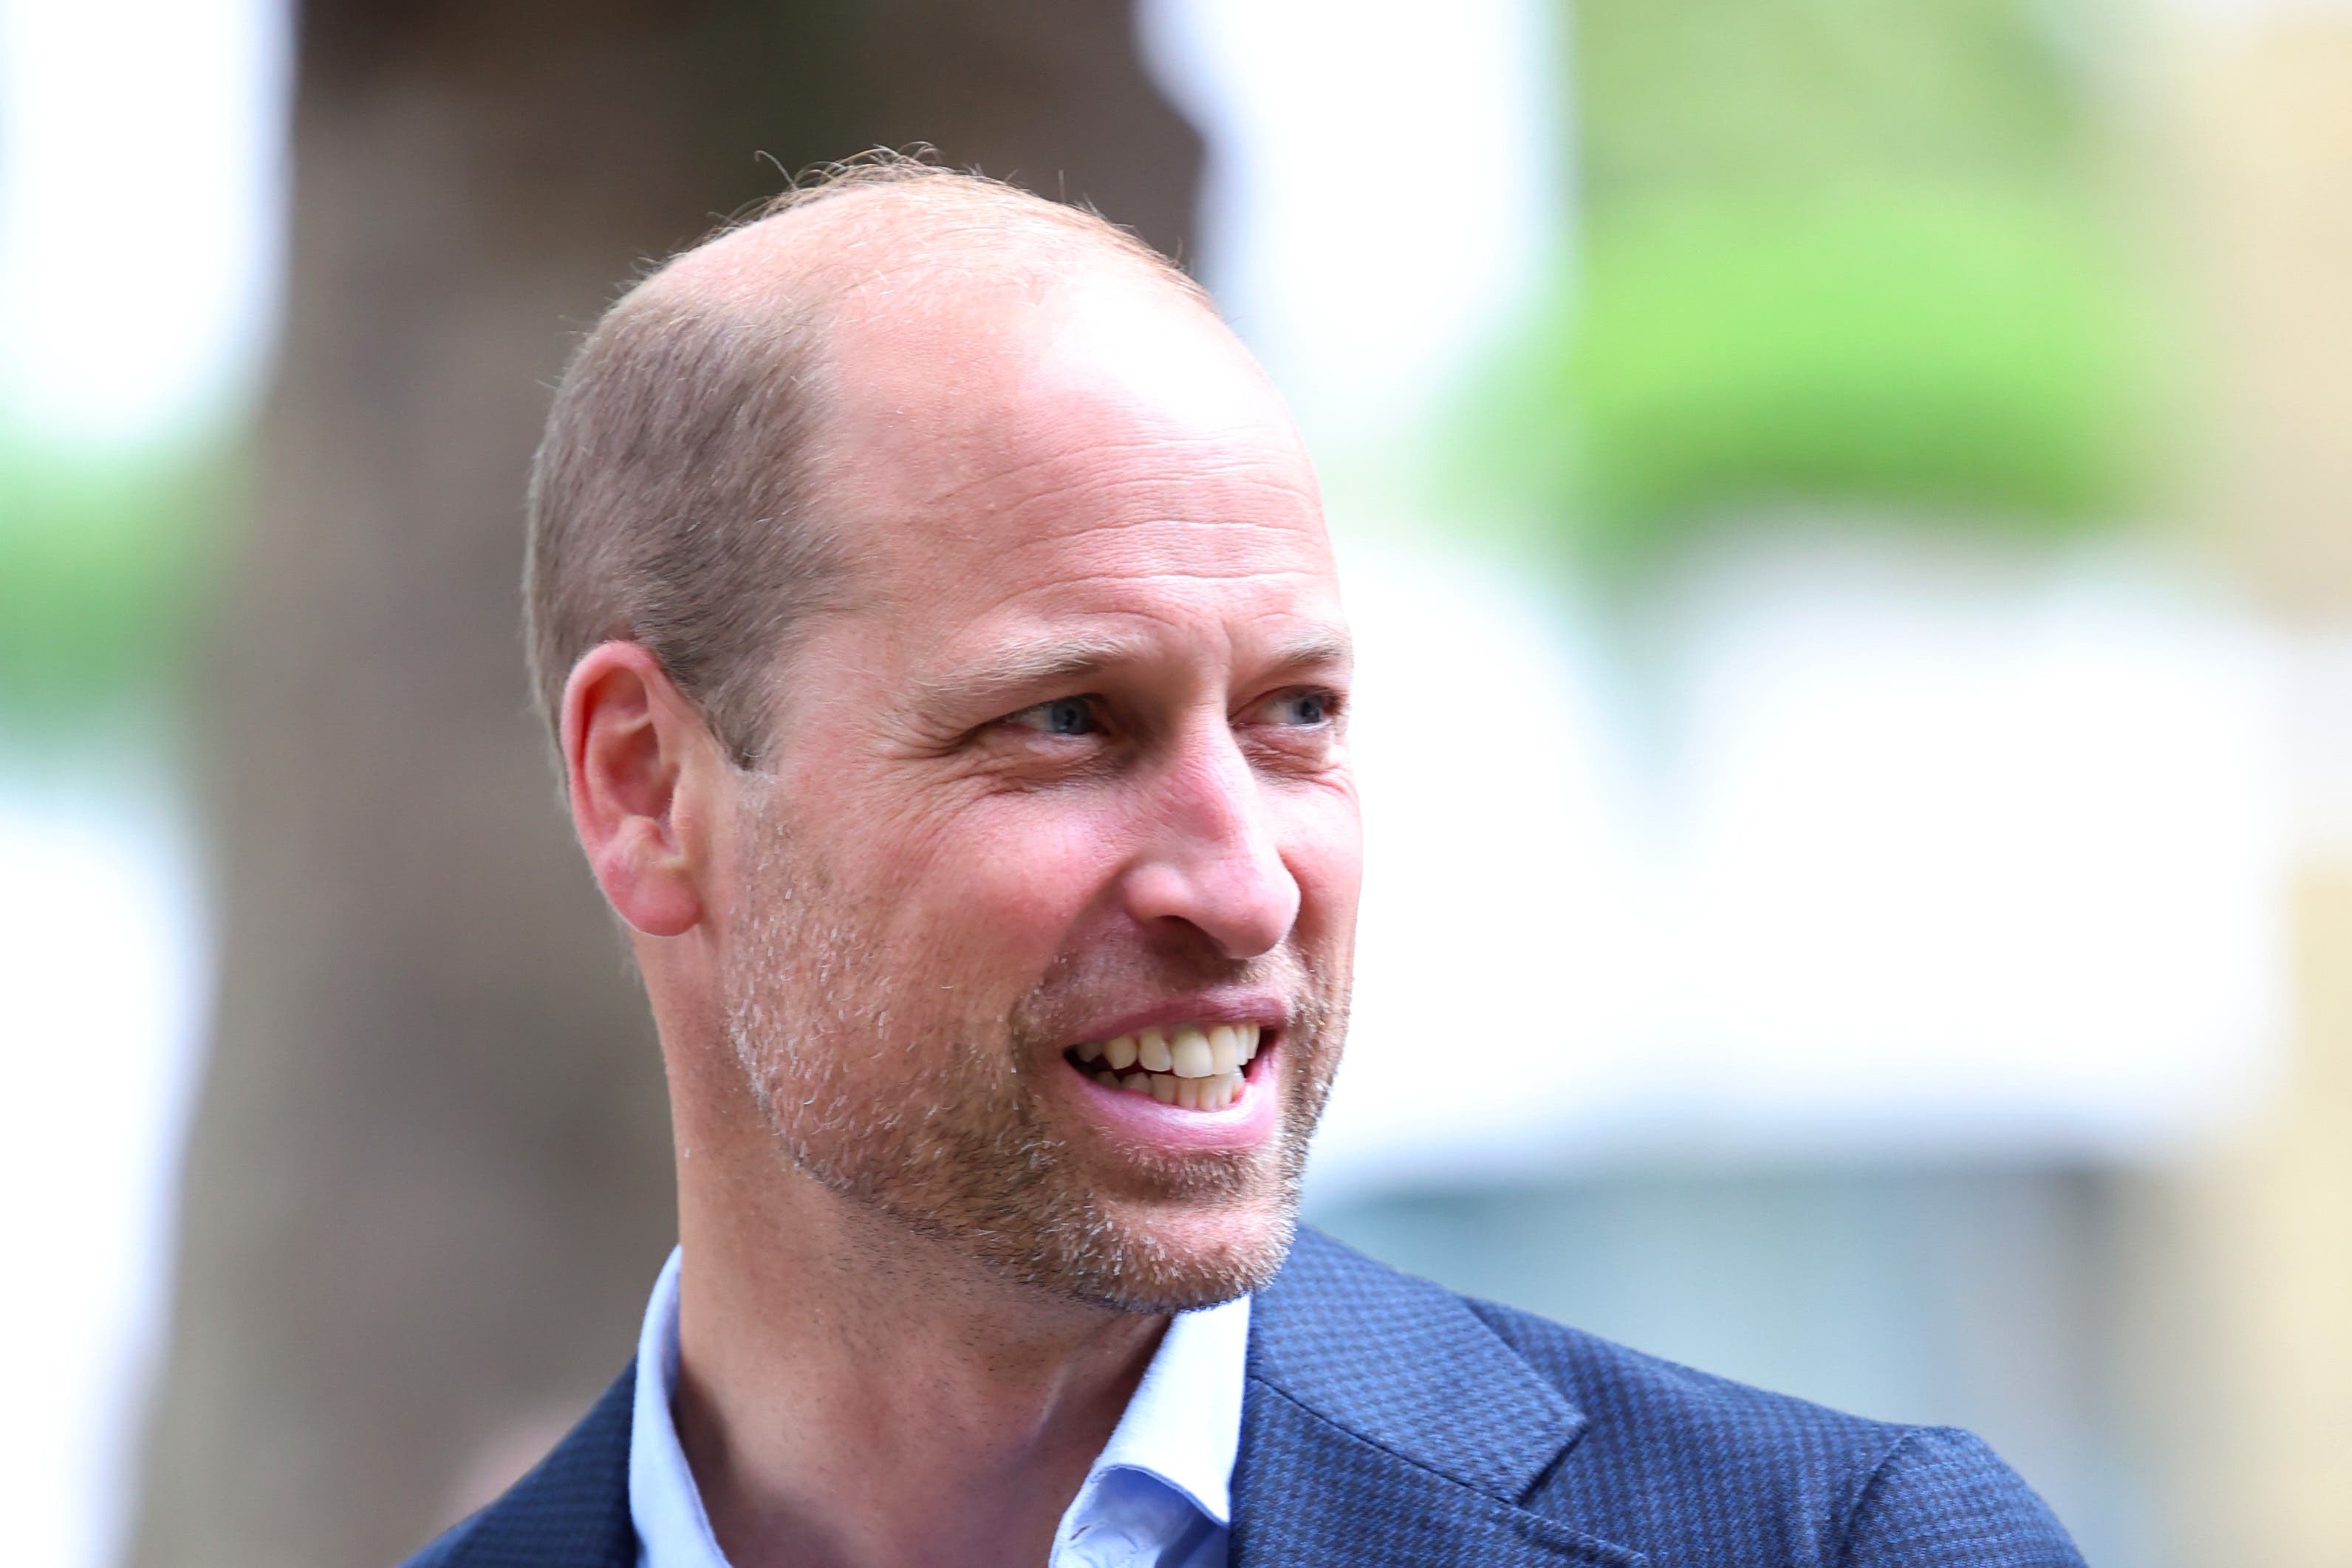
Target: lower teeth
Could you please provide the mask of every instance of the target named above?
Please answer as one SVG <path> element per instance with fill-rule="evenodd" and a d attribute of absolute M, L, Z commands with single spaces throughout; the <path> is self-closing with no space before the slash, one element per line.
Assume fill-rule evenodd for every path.
<path fill-rule="evenodd" d="M 1124 1076 L 1108 1070 L 1096 1072 L 1097 1082 L 1107 1087 L 1146 1095 L 1187 1110 L 1221 1110 L 1232 1104 L 1240 1095 L 1244 1082 L 1243 1074 L 1237 1071 L 1199 1078 L 1186 1078 L 1166 1072 L 1130 1071 Z"/>

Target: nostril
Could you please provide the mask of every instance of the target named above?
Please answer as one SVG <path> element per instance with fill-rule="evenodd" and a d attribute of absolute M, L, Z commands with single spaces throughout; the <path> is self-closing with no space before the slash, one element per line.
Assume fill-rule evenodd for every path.
<path fill-rule="evenodd" d="M 1181 924 L 1202 933 L 1228 960 L 1255 959 L 1281 944 L 1294 927 L 1301 904 L 1300 886 L 1270 841 L 1254 832 L 1222 841 L 1198 838 L 1169 845 L 1128 870 L 1122 892 L 1128 913 L 1141 925 Z"/>

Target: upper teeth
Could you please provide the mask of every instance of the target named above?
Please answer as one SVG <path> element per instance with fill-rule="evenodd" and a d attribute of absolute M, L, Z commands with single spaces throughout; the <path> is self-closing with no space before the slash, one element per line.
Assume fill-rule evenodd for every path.
<path fill-rule="evenodd" d="M 1122 1072 L 1139 1065 L 1147 1072 L 1170 1073 L 1183 1079 L 1207 1078 L 1234 1072 L 1255 1057 L 1260 1045 L 1261 1025 L 1255 1023 L 1234 1025 L 1181 1025 L 1164 1030 L 1155 1027 L 1102 1042 L 1087 1042 L 1077 1047 L 1076 1053 L 1082 1062 L 1105 1061 L 1110 1070 Z"/>

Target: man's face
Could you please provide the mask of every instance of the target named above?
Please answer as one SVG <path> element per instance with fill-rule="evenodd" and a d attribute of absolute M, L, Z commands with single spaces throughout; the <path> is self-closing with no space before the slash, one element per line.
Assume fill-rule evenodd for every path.
<path fill-rule="evenodd" d="M 1171 288 L 1114 279 L 987 287 L 950 303 L 848 310 L 833 340 L 838 416 L 818 478 L 857 563 L 850 607 L 818 618 L 782 665 L 779 720 L 761 771 L 741 775 L 731 883 L 720 905 L 730 1031 L 782 1145 L 808 1175 L 1014 1278 L 1087 1301 L 1161 1311 L 1223 1299 L 1265 1281 L 1287 1248 L 1306 1143 L 1328 1090 L 1344 1030 L 1360 862 L 1358 805 L 1345 755 L 1348 643 L 1311 468 L 1280 402 L 1222 327 Z"/>

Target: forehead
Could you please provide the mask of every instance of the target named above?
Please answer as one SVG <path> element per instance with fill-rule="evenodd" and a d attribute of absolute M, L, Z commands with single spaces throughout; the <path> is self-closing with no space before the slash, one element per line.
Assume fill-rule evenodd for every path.
<path fill-rule="evenodd" d="M 1312 468 L 1286 409 L 1252 361 L 1208 310 L 1160 279 L 1043 275 L 970 280 L 952 289 L 883 289 L 841 311 L 828 350 L 835 401 L 820 463 L 821 487 L 841 506 L 871 597 L 902 616 L 943 626 L 983 612 L 1003 620 L 1090 613 L 1337 614 L 1330 560 Z"/>

